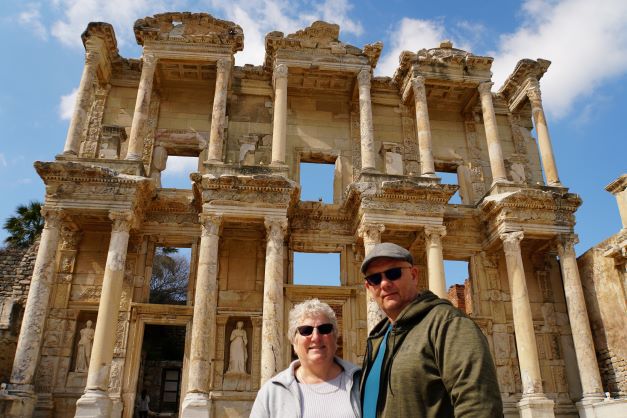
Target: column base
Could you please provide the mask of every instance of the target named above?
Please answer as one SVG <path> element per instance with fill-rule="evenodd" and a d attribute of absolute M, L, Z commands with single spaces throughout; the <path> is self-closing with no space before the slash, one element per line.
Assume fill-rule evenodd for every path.
<path fill-rule="evenodd" d="M 551 400 L 542 395 L 534 395 L 536 396 L 523 397 L 518 404 L 518 410 L 519 408 L 521 418 L 555 418 L 554 407 L 554 401 Z"/>
<path fill-rule="evenodd" d="M 0 396 L 0 415 L 7 418 L 15 418 L 32 417 L 35 408 L 36 400 L 35 395 L 28 395 L 24 394 L 20 395 L 14 395 L 11 394 L 7 395 Z"/>
<path fill-rule="evenodd" d="M 107 393 L 100 390 L 87 390 L 76 403 L 76 409 L 75 418 L 109 418 L 112 410 L 112 403 Z"/>
<path fill-rule="evenodd" d="M 208 394 L 202 393 L 189 393 L 185 396 L 181 410 L 181 418 L 211 418 L 211 400 Z"/>
<path fill-rule="evenodd" d="M 127 153 L 125 160 L 136 161 L 141 161 L 142 159 L 142 155 L 137 154 L 133 153 L 129 153 L 128 155 Z"/>
<path fill-rule="evenodd" d="M 614 400 L 596 396 L 594 397 L 585 397 L 580 401 L 576 403 L 576 405 L 580 418 L 621 418 L 625 416 L 625 412 L 627 409 L 627 399 Z"/>

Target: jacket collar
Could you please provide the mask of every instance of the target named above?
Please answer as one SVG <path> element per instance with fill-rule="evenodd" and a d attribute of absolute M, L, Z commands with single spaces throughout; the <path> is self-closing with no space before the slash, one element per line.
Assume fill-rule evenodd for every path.
<path fill-rule="evenodd" d="M 295 360 L 290 364 L 288 368 L 277 374 L 277 375 L 270 379 L 272 383 L 279 384 L 287 388 L 296 383 L 295 371 L 298 366 L 300 366 L 300 360 Z M 361 369 L 352 363 L 344 360 L 336 356 L 334 358 L 335 362 L 339 364 L 350 378 L 351 380 L 354 379 L 354 375 Z"/>

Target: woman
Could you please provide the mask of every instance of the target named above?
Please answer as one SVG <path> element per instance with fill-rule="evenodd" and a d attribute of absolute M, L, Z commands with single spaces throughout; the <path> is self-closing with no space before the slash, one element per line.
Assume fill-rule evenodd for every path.
<path fill-rule="evenodd" d="M 286 369 L 267 381 L 259 391 L 251 412 L 250 418 L 281 417 L 298 417 L 305 418 L 314 417 L 347 418 L 360 417 L 359 385 L 360 369 L 352 364 L 334 356 L 337 348 L 338 330 L 336 316 L 331 307 L 315 298 L 295 305 L 289 314 L 289 323 L 288 336 L 298 358 Z"/>

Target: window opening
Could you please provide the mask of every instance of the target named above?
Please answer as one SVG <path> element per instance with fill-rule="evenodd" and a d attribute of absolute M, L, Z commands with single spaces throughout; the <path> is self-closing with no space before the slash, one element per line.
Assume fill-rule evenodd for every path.
<path fill-rule="evenodd" d="M 166 413 L 176 413 L 179 408 L 186 330 L 185 326 L 155 325 L 145 324 L 141 353 L 141 361 L 136 396 L 136 411 L 143 390 L 146 390 L 149 400 L 149 410 L 159 414 Z"/>
<path fill-rule="evenodd" d="M 166 162 L 166 168 L 161 173 L 161 188 L 191 189 L 190 173 L 198 171 L 199 157 L 181 156 L 168 156 Z"/>
<path fill-rule="evenodd" d="M 459 185 L 457 173 L 450 172 L 436 171 L 436 175 L 441 178 L 441 183 L 446 184 Z M 453 196 L 449 199 L 448 204 L 463 204 L 460 194 L 460 190 L 458 189 Z"/>
<path fill-rule="evenodd" d="M 187 302 L 187 297 L 190 271 L 191 249 L 182 247 L 169 247 L 159 246 L 155 248 L 152 266 L 152 274 L 150 284 L 150 290 L 149 303 L 156 304 L 162 304 L 185 305 Z"/>
<path fill-rule="evenodd" d="M 467 314 L 465 296 L 470 289 L 466 289 L 466 286 L 470 286 L 470 282 L 468 280 L 470 276 L 469 265 L 469 261 L 451 260 L 444 260 L 444 264 L 446 281 L 446 287 L 448 294 L 448 298 L 452 303 L 455 306 Z"/>
<path fill-rule="evenodd" d="M 301 285 L 334 286 L 341 286 L 340 275 L 340 253 L 311 253 L 293 252 L 294 280 L 294 284 Z"/>
<path fill-rule="evenodd" d="M 329 163 L 316 163 L 300 162 L 300 169 L 301 201 L 320 201 L 324 203 L 333 203 L 334 191 L 334 186 L 335 164 Z"/>

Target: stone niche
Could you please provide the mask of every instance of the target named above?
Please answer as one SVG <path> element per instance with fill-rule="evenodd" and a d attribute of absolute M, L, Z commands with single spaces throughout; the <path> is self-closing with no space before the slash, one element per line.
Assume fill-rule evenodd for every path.
<path fill-rule="evenodd" d="M 251 368 L 253 337 L 253 327 L 250 318 L 246 317 L 235 316 L 229 318 L 225 324 L 223 382 L 223 390 L 246 391 L 251 390 Z"/>
<path fill-rule="evenodd" d="M 86 384 L 87 374 L 89 366 L 89 357 L 91 354 L 91 349 L 93 344 L 94 332 L 96 324 L 97 312 L 89 311 L 82 311 L 78 314 L 72 347 L 72 356 L 66 386 L 69 388 L 83 389 Z"/>

